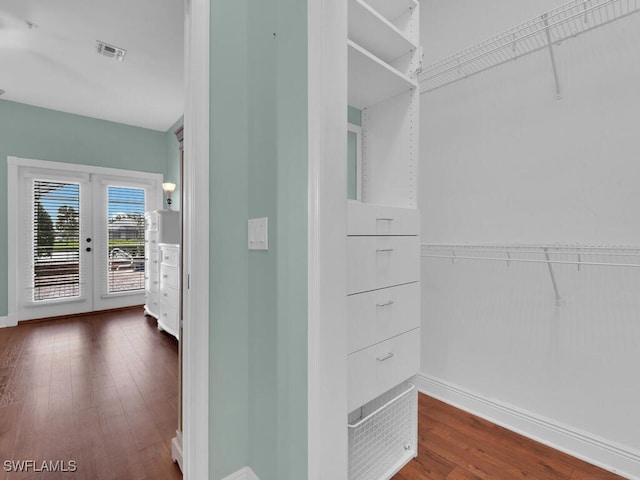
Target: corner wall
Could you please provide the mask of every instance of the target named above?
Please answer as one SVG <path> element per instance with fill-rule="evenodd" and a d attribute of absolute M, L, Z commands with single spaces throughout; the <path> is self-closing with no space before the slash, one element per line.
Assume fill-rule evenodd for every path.
<path fill-rule="evenodd" d="M 640 204 L 638 121 L 640 66 L 635 60 L 640 53 L 640 13 L 566 41 L 555 48 L 563 99 L 557 101 L 548 51 L 544 50 L 421 96 L 421 183 L 422 241 L 426 243 L 510 244 L 553 243 L 640 246 L 640 223 L 632 206 Z M 483 413 L 525 433 L 601 465 L 640 479 L 640 450 L 637 440 L 637 405 L 640 401 L 637 353 L 640 342 L 640 268 L 557 266 L 556 279 L 564 304 L 556 306 L 550 276 L 545 264 L 526 264 L 422 258 L 423 300 L 422 372 L 432 391 L 473 410 L 484 402 L 492 407 Z M 431 61 L 453 53 L 452 44 L 462 49 L 565 2 L 492 1 L 481 5 L 468 1 L 452 4 L 443 0 L 426 0 L 421 3 L 423 44 Z M 520 427 L 509 415 L 500 417 L 502 406 L 524 415 L 533 422 Z M 555 437 L 550 430 L 531 427 L 537 421 L 561 427 L 566 434 Z"/>

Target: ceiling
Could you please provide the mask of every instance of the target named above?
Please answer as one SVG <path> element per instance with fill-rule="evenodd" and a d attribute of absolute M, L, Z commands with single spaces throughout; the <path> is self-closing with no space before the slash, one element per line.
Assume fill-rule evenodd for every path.
<path fill-rule="evenodd" d="M 5 90 L 2 99 L 166 132 L 183 114 L 183 37 L 184 7 L 183 0 L 0 0 L 0 89 Z M 96 51 L 97 40 L 127 50 L 123 62 L 100 55 Z M 35 24 L 30 29 L 28 22 Z"/>

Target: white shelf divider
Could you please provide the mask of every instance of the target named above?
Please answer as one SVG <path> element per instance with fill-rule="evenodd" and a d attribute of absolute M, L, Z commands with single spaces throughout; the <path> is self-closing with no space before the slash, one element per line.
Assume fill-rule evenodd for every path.
<path fill-rule="evenodd" d="M 418 87 L 417 83 L 385 62 L 350 40 L 347 40 L 348 48 L 348 101 L 349 105 L 362 110 L 367 107 L 404 92 L 407 92 Z"/>
<path fill-rule="evenodd" d="M 354 42 L 386 62 L 390 63 L 398 58 L 416 50 L 417 46 L 386 18 L 376 11 L 364 0 L 349 0 L 349 27 L 348 25 L 349 37 Z"/>
<path fill-rule="evenodd" d="M 426 93 L 545 48 L 552 50 L 553 46 L 563 41 L 640 11 L 640 0 L 573 0 L 542 15 L 479 43 L 423 69 L 419 77 L 422 93 Z"/>

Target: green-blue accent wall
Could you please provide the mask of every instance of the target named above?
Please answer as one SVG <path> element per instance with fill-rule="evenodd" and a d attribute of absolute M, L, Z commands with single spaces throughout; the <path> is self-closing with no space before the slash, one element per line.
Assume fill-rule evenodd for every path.
<path fill-rule="evenodd" d="M 260 2 L 213 0 L 211 4 L 210 245 L 210 479 L 219 480 L 248 464 L 262 480 L 304 480 L 307 476 L 307 161 L 307 3 L 293 0 L 264 0 Z M 269 251 L 247 251 L 247 219 L 256 217 L 269 217 Z"/>

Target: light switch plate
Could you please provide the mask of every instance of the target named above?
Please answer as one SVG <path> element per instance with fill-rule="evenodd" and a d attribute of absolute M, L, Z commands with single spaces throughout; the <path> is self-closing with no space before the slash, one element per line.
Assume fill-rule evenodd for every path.
<path fill-rule="evenodd" d="M 248 250 L 268 250 L 268 217 L 264 217 L 262 218 L 248 219 Z"/>

